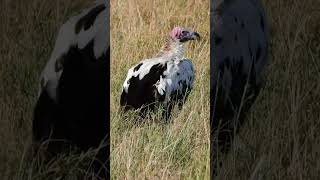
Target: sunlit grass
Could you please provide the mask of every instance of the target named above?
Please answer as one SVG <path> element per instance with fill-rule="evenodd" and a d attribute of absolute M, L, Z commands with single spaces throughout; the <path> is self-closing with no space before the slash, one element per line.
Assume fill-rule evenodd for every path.
<path fill-rule="evenodd" d="M 319 64 L 320 54 L 320 10 L 319 12 L 320 2 L 316 0 L 300 1 L 296 0 L 288 1 L 278 1 L 264 0 L 263 3 L 266 10 L 270 33 L 270 43 L 268 65 L 266 75 L 266 84 L 259 96 L 238 136 L 236 136 L 233 148 L 229 154 L 222 157 L 224 163 L 220 170 L 221 176 L 217 179 L 318 179 L 320 176 L 320 153 L 320 125 L 319 121 L 320 117 L 320 68 Z"/>
<path fill-rule="evenodd" d="M 145 0 L 139 1 L 130 0 L 126 1 L 112 0 L 111 5 L 111 175 L 112 179 L 209 179 L 209 82 L 210 70 L 209 55 L 209 1 L 199 1 L 149 1 Z M 131 66 L 144 59 L 153 57 L 158 52 L 169 32 L 175 26 L 187 27 L 200 33 L 201 41 L 188 43 L 186 47 L 186 56 L 192 60 L 196 70 L 196 77 L 193 89 L 182 110 L 175 110 L 170 123 L 161 122 L 160 111 L 143 120 L 145 123 L 136 123 L 137 116 L 134 112 L 124 113 L 119 110 L 121 89 L 128 70 Z"/>

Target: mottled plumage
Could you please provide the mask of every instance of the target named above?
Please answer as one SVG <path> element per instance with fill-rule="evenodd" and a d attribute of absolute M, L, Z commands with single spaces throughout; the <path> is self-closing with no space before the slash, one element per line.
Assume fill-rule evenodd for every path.
<path fill-rule="evenodd" d="M 99 59 L 106 52 L 109 47 L 109 32 L 106 27 L 108 23 L 109 19 L 107 9 L 107 5 L 106 1 L 97 1 L 94 7 L 83 10 L 79 15 L 71 17 L 67 22 L 63 24 L 59 31 L 55 45 L 53 51 L 49 60 L 41 74 L 41 81 L 39 89 L 39 95 L 45 89 L 53 100 L 57 100 L 57 93 L 56 89 L 58 85 L 58 82 L 63 71 L 63 67 L 65 56 L 69 53 L 72 48 L 76 48 L 79 50 L 86 51 L 89 47 L 91 52 L 88 52 L 90 56 L 95 59 Z"/>
<path fill-rule="evenodd" d="M 154 108 L 161 104 L 167 109 L 167 118 L 169 117 L 172 108 L 175 103 L 177 103 L 181 106 L 188 93 L 192 88 L 194 79 L 194 69 L 191 60 L 184 57 L 184 42 L 200 37 L 197 33 L 188 31 L 182 28 L 177 27 L 172 30 L 168 39 L 163 47 L 157 55 L 153 58 L 144 60 L 129 69 L 126 79 L 124 83 L 120 101 L 121 106 L 124 106 L 126 110 L 129 109 L 135 109 L 142 108 L 142 115 L 148 109 L 154 110 Z"/>
<path fill-rule="evenodd" d="M 260 0 L 212 0 L 211 19 L 212 26 L 211 31 L 211 41 L 212 43 L 211 50 L 211 114 L 212 119 L 211 123 L 212 131 L 212 135 L 218 137 L 220 148 L 227 150 L 233 137 L 234 130 L 238 129 L 239 125 L 243 122 L 245 115 L 255 100 L 263 83 L 264 70 L 266 65 L 268 44 L 267 45 L 268 36 L 267 25 L 265 15 L 261 5 Z M 212 144 L 212 147 L 216 147 L 216 144 Z"/>
<path fill-rule="evenodd" d="M 49 141 L 48 148 L 49 152 L 55 154 L 63 151 L 66 144 L 71 144 L 85 151 L 91 148 L 97 148 L 107 135 L 109 94 L 108 94 L 110 77 L 108 72 L 110 55 L 109 44 L 109 8 L 106 1 L 97 1 L 94 6 L 83 11 L 79 15 L 72 17 L 61 27 L 53 50 L 50 58 L 41 74 L 39 90 L 37 103 L 34 111 L 33 130 L 33 139 L 35 144 Z M 107 163 L 107 152 L 108 148 L 104 146 L 98 154 L 97 157 L 100 162 L 94 162 L 93 168 L 102 167 L 100 163 Z M 105 176 L 106 170 L 100 173 Z M 59 141 L 53 141 L 54 139 Z"/>

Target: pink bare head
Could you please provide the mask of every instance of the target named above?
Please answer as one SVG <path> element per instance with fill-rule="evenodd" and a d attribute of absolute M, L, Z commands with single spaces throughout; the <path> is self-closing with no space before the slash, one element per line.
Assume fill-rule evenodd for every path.
<path fill-rule="evenodd" d="M 200 35 L 196 32 L 187 30 L 187 29 L 180 27 L 174 27 L 172 31 L 170 32 L 170 36 L 173 40 L 181 42 L 186 42 L 190 40 L 200 39 Z"/>

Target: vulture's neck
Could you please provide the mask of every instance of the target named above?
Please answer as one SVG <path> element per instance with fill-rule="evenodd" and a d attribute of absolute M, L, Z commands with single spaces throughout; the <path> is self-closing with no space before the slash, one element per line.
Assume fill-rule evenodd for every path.
<path fill-rule="evenodd" d="M 183 59 L 181 58 L 183 58 L 185 49 L 184 50 L 184 45 L 180 42 L 174 40 L 170 37 L 169 36 L 165 43 L 162 47 L 160 51 L 156 56 L 157 57 L 162 57 L 167 60 Z"/>

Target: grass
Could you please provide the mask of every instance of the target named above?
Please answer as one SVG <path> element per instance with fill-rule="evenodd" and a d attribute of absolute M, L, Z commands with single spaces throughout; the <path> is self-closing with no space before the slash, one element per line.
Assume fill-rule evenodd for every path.
<path fill-rule="evenodd" d="M 134 0 L 123 1 L 117 0 L 111 0 L 111 7 L 111 129 L 111 179 L 209 179 L 209 107 L 209 78 L 210 74 L 209 37 L 209 2 L 205 0 L 186 2 L 182 0 L 172 1 L 166 0 L 162 1 Z M 119 110 L 121 89 L 129 68 L 143 59 L 153 57 L 160 49 L 171 30 L 174 26 L 188 27 L 200 33 L 202 41 L 189 43 L 186 48 L 186 57 L 191 58 L 196 70 L 195 86 L 182 110 L 175 111 L 171 123 L 162 123 L 156 113 L 152 117 L 145 119 L 146 123 L 136 125 L 135 121 L 137 117 L 135 113 L 125 114 Z"/>
<path fill-rule="evenodd" d="M 220 170 L 221 176 L 217 179 L 319 179 L 320 175 L 320 103 L 320 66 L 319 62 L 320 56 L 320 2 L 316 0 L 309 0 L 305 1 L 291 0 L 282 1 L 278 0 L 264 0 L 263 3 L 265 7 L 270 28 L 270 47 L 267 71 L 267 82 L 240 132 L 235 141 L 231 152 L 227 155 L 223 155 L 224 163 Z"/>
<path fill-rule="evenodd" d="M 37 98 L 38 82 L 40 73 L 48 60 L 54 45 L 57 34 L 60 27 L 69 17 L 77 13 L 82 9 L 92 3 L 87 0 L 46 1 L 36 0 L 31 1 L 9 0 L 0 1 L 1 10 L 0 15 L 0 75 L 1 79 L 0 94 L 0 141 L 1 145 L 0 152 L 0 179 L 56 179 L 63 176 L 67 179 L 75 179 L 79 175 L 87 177 L 92 177 L 80 164 L 84 159 L 92 159 L 94 150 L 78 155 L 72 153 L 69 155 L 65 154 L 61 156 L 49 163 L 45 163 L 38 161 L 38 157 L 34 158 L 30 158 L 30 153 L 32 118 L 33 109 Z"/>
<path fill-rule="evenodd" d="M 123 1 L 111 0 L 111 44 L 112 48 L 111 73 L 111 171 L 113 179 L 209 179 L 209 131 L 208 127 L 209 111 L 209 21 L 207 1 L 158 1 L 154 3 L 144 0 L 131 0 Z M 271 32 L 270 49 L 267 76 L 267 82 L 239 134 L 230 153 L 223 156 L 224 163 L 220 170 L 221 174 L 220 179 L 318 179 L 320 175 L 320 72 L 320 13 L 318 0 L 264 0 Z M 0 4 L 0 43 L 0 144 L 0 179 L 52 179 L 66 175 L 67 179 L 76 179 L 75 173 L 87 173 L 76 164 L 83 159 L 91 157 L 91 152 L 80 155 L 62 156 L 50 164 L 40 164 L 34 159 L 29 159 L 27 150 L 31 140 L 32 112 L 36 100 L 38 77 L 49 57 L 59 28 L 69 17 L 90 4 L 89 0 L 26 1 L 16 0 L 2 0 Z M 137 126 L 132 122 L 134 114 L 124 114 L 118 111 L 121 86 L 129 67 L 144 58 L 150 57 L 158 51 L 167 33 L 174 25 L 184 25 L 200 32 L 203 38 L 200 42 L 193 42 L 187 46 L 187 56 L 193 59 L 197 73 L 194 89 L 182 111 L 175 111 L 172 124 L 153 123 L 154 116 L 145 124 Z"/>

